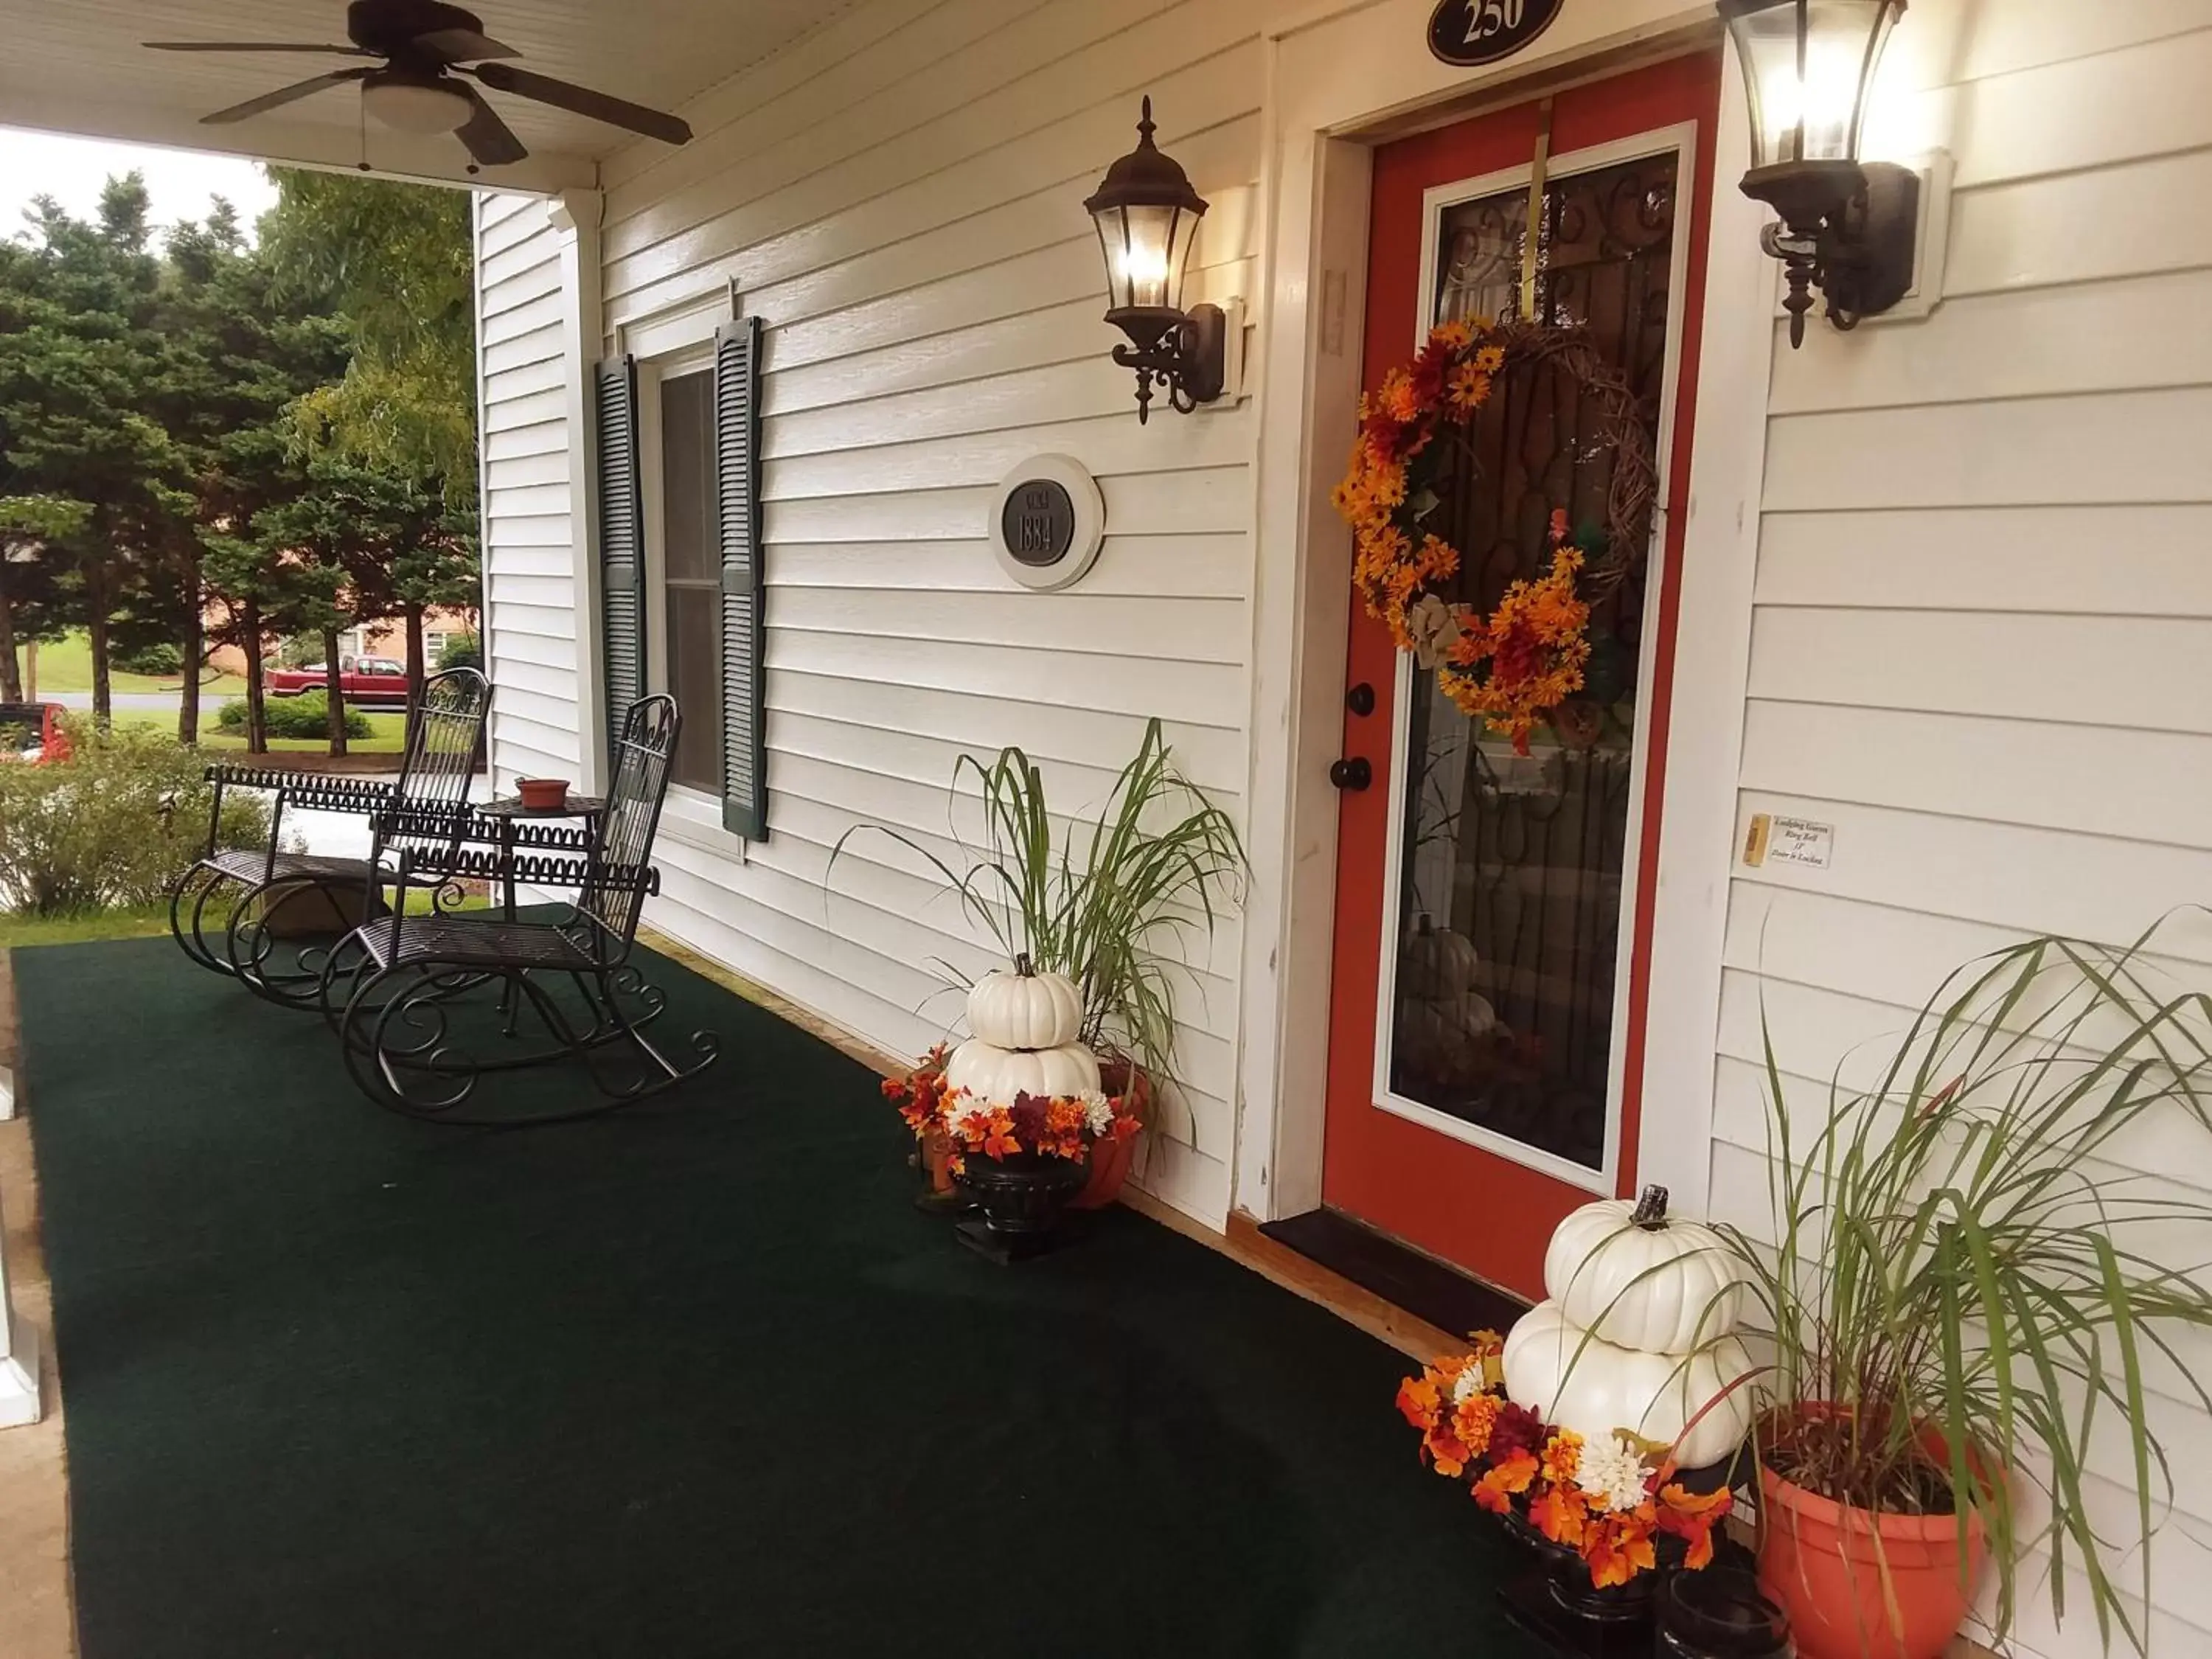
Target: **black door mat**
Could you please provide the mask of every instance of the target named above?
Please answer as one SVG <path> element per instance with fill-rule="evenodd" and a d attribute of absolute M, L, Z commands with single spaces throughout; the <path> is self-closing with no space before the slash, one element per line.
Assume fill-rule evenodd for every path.
<path fill-rule="evenodd" d="M 1439 1328 L 1460 1335 L 1483 1328 L 1505 1332 L 1527 1309 L 1528 1304 L 1493 1286 L 1419 1252 L 1337 1210 L 1324 1207 L 1261 1226 L 1260 1232 Z"/>

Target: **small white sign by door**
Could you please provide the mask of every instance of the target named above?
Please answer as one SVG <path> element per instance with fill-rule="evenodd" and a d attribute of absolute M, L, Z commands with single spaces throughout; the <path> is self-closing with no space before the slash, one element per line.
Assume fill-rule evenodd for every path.
<path fill-rule="evenodd" d="M 1752 818 L 1745 844 L 1744 862 L 1752 868 L 1771 862 L 1816 869 L 1828 869 L 1832 860 L 1834 826 L 1809 820 L 1760 813 Z"/>

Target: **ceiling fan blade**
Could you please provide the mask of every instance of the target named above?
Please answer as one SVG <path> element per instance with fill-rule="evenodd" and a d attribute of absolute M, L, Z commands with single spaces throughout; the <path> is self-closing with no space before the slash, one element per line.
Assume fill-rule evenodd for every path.
<path fill-rule="evenodd" d="M 366 70 L 348 70 L 330 72 L 271 92 L 201 118 L 203 125 L 224 125 L 238 122 L 306 97 L 331 86 L 358 80 L 375 71 Z"/>
<path fill-rule="evenodd" d="M 285 52 L 335 54 L 354 57 L 372 57 L 376 55 L 351 46 L 333 44 L 201 41 L 158 41 L 141 43 L 147 49 L 185 52 Z"/>
<path fill-rule="evenodd" d="M 516 58 L 521 55 L 517 50 L 471 28 L 448 28 L 432 31 L 415 37 L 413 44 L 435 55 L 448 64 L 483 60 Z"/>
<path fill-rule="evenodd" d="M 483 166 L 504 166 L 522 161 L 529 155 L 526 147 L 483 96 L 471 87 L 462 87 L 476 111 L 470 119 L 455 133 L 477 163 Z"/>
<path fill-rule="evenodd" d="M 467 71 L 495 89 L 523 96 L 674 144 L 689 143 L 692 134 L 688 124 L 678 117 L 582 87 L 494 61 Z"/>

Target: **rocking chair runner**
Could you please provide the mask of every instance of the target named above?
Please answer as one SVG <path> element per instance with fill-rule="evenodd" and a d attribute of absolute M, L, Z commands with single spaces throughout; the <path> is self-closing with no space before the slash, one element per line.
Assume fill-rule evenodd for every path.
<path fill-rule="evenodd" d="M 267 1000 L 300 1010 L 316 1007 L 322 975 L 319 945 L 380 911 L 386 873 L 377 848 L 368 859 L 315 855 L 283 849 L 284 819 L 287 810 L 335 811 L 371 817 L 395 807 L 405 808 L 417 821 L 459 825 L 467 820 L 469 786 L 491 698 L 491 687 L 479 671 L 461 667 L 431 677 L 410 713 L 410 729 L 397 781 L 214 765 L 204 775 L 215 786 L 206 852 L 171 889 L 170 931 L 189 958 L 210 970 L 230 975 Z M 236 787 L 267 788 L 276 792 L 268 839 L 261 850 L 219 846 L 224 793 Z M 348 913 L 346 901 L 358 892 L 359 914 Z"/>
<path fill-rule="evenodd" d="M 647 862 L 667 787 L 680 719 L 672 698 L 655 695 L 632 704 L 625 718 L 603 812 L 592 830 L 528 823 L 511 827 L 512 845 L 502 850 L 488 824 L 457 836 L 449 820 L 395 804 L 379 816 L 380 842 L 397 848 L 397 894 L 387 913 L 363 922 L 327 958 L 320 985 L 322 1006 L 338 1031 L 349 1073 L 371 1100 L 410 1117 L 479 1127 L 517 1127 L 586 1117 L 651 1097 L 706 1069 L 719 1050 L 711 1033 L 693 1033 L 688 1055 L 672 1059 L 644 1030 L 665 1008 L 665 996 L 629 959 L 645 897 L 658 890 L 658 872 Z M 546 916 L 514 918 L 489 913 L 409 914 L 408 892 L 463 879 L 573 890 L 576 896 Z M 506 1091 L 513 1098 L 481 1105 L 476 1097 L 483 1077 L 568 1060 L 580 1060 L 601 1097 L 582 1105 L 544 1105 L 535 1091 Z M 526 1008 L 550 1042 L 526 1038 L 517 1030 Z M 496 1002 L 473 993 L 498 983 Z"/>

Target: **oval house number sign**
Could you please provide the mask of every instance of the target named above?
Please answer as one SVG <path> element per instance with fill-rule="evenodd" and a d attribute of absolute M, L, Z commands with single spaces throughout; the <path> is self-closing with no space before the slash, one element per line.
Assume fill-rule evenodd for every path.
<path fill-rule="evenodd" d="M 1565 0 L 1442 0 L 1431 14 L 1427 40 L 1433 55 L 1447 64 L 1468 67 L 1490 64 L 1511 56 L 1528 46 L 1556 20 Z"/>

